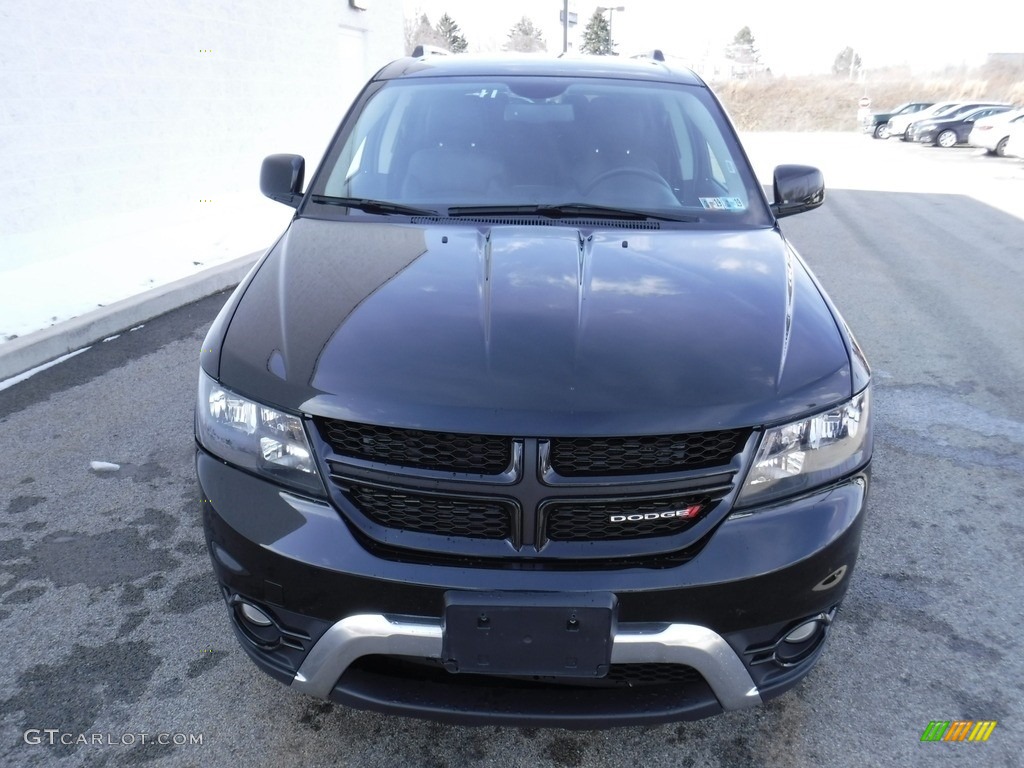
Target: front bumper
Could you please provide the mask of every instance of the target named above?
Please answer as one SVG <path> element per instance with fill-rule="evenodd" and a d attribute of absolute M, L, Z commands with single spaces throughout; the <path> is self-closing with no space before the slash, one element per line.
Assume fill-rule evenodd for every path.
<path fill-rule="evenodd" d="M 534 695 L 506 693 L 496 708 L 491 689 L 482 697 L 467 696 L 467 690 L 460 690 L 456 704 L 445 718 L 444 685 L 430 685 L 429 678 L 415 681 L 419 689 L 412 699 L 398 690 L 387 696 L 366 689 L 358 679 L 336 684 L 360 657 L 383 654 L 390 656 L 442 660 L 443 626 L 440 620 L 405 621 L 380 615 L 351 616 L 336 623 L 321 637 L 298 671 L 291 688 L 307 694 L 365 708 L 480 724 L 491 724 L 532 722 L 588 727 L 597 719 L 605 726 L 611 718 L 617 725 L 650 722 L 650 716 L 611 711 L 597 699 L 580 708 L 579 690 L 560 689 L 576 701 L 573 707 L 552 709 L 550 701 L 538 712 Z M 719 634 L 698 625 L 672 624 L 653 627 L 621 628 L 614 634 L 611 661 L 613 665 L 650 664 L 654 663 L 684 665 L 698 671 L 714 696 L 684 696 L 674 703 L 670 714 L 690 718 L 754 706 L 763 701 L 743 662 Z M 545 691 L 546 697 L 558 696 L 559 689 Z"/>
<path fill-rule="evenodd" d="M 846 590 L 856 560 L 869 480 L 866 470 L 830 488 L 805 497 L 725 519 L 692 561 L 668 568 L 604 568 L 584 561 L 575 568 L 495 563 L 493 567 L 433 565 L 369 551 L 328 502 L 300 497 L 197 451 L 197 470 L 204 497 L 204 523 L 213 564 L 243 648 L 260 667 L 297 691 L 361 708 L 469 724 L 527 724 L 581 728 L 644 724 L 695 718 L 753 706 L 792 687 L 808 673 L 822 650 L 826 631 Z M 623 686 L 600 680 L 584 681 L 452 673 L 443 668 L 445 597 L 447 592 L 612 593 L 618 601 L 609 654 L 613 672 L 625 674 Z M 271 642 L 253 632 L 238 609 L 245 602 L 271 617 Z M 819 622 L 819 631 L 794 655 L 782 639 L 810 618 Z"/>

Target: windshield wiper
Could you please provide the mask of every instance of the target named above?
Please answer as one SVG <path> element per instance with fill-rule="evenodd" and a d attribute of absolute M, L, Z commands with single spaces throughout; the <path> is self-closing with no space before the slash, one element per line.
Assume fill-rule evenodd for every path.
<path fill-rule="evenodd" d="M 392 214 L 416 216 L 437 216 L 437 211 L 423 208 L 419 208 L 386 201 L 363 198 L 341 197 L 318 195 L 311 195 L 312 202 L 358 209 L 368 213 L 383 214 Z"/>
<path fill-rule="evenodd" d="M 448 217 L 497 216 L 541 216 L 554 219 L 585 217 L 637 220 L 656 220 L 678 222 L 698 222 L 701 218 L 694 216 L 669 214 L 635 209 L 596 205 L 585 203 L 566 203 L 560 204 L 509 205 L 456 206 L 448 209 Z"/>

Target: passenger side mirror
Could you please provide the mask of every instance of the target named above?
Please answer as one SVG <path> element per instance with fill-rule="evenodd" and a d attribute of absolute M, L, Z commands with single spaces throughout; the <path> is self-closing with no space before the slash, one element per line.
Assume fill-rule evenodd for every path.
<path fill-rule="evenodd" d="M 263 160 L 260 177 L 260 191 L 269 198 L 293 207 L 297 207 L 302 197 L 302 187 L 304 179 L 304 158 L 298 155 L 288 154 L 276 154 L 267 157 Z"/>
<path fill-rule="evenodd" d="M 774 201 L 771 205 L 772 213 L 779 218 L 818 208 L 823 202 L 825 193 L 823 176 L 820 170 L 814 167 L 799 165 L 780 165 L 775 168 L 773 180 Z"/>

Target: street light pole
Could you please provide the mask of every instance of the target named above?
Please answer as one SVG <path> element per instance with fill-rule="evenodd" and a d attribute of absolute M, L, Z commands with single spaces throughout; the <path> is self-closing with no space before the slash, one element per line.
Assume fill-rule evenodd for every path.
<path fill-rule="evenodd" d="M 601 14 L 605 11 L 609 11 L 608 29 L 609 27 L 609 45 L 611 49 L 614 45 L 612 35 L 612 25 L 613 15 L 615 11 L 623 12 L 626 8 L 624 6 L 610 7 L 599 6 L 595 9 Z M 614 54 L 613 50 L 609 50 L 610 53 Z"/>

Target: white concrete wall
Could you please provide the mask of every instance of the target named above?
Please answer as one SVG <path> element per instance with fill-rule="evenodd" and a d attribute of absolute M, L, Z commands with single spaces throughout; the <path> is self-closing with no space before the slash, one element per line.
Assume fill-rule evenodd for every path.
<path fill-rule="evenodd" d="M 374 70 L 403 53 L 403 0 L 364 0 L 365 11 L 353 9 L 347 0 L 64 0 L 1 0 L 0 5 L 0 274 L 37 269 L 41 263 L 51 263 L 50 275 L 78 274 L 84 262 L 102 270 L 105 258 L 130 272 L 133 264 L 147 265 L 135 278 L 156 283 L 181 275 L 181 271 L 264 248 L 289 218 L 289 210 L 258 195 L 258 176 L 261 157 L 276 152 L 296 152 L 307 156 L 307 179 L 354 95 Z M 12 298 L 0 285 L 0 302 Z M 96 293 L 95 304 L 113 299 Z M 183 261 L 168 273 L 167 261 Z"/>

